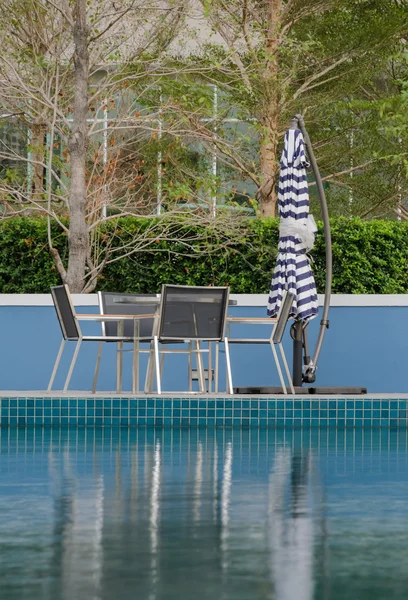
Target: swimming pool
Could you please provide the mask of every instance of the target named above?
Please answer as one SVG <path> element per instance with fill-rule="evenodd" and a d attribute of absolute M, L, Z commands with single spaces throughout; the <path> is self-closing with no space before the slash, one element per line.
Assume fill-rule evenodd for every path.
<path fill-rule="evenodd" d="M 155 428 L 124 429 L 0 428 L 0 539 L 1 597 L 6 599 L 83 600 L 95 599 L 224 600 L 406 599 L 408 590 L 408 570 L 405 563 L 408 549 L 408 441 L 406 429 L 201 429 Z"/>

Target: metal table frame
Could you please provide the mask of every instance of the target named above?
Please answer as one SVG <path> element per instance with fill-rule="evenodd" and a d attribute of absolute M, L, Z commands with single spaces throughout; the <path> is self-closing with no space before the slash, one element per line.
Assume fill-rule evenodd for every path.
<path fill-rule="evenodd" d="M 118 337 L 123 336 L 124 328 L 124 322 L 127 320 L 134 320 L 133 364 L 132 365 L 132 393 L 139 393 L 139 357 L 140 353 L 149 353 L 151 356 L 154 350 L 152 341 L 149 349 L 144 350 L 140 349 L 140 345 L 139 332 L 141 319 L 156 319 L 157 324 L 160 315 L 157 309 L 155 314 L 132 315 L 112 314 L 76 314 L 78 319 L 97 322 L 112 321 L 118 322 Z M 123 365 L 124 342 L 117 342 L 116 393 L 122 393 Z M 208 392 L 212 392 L 212 342 L 209 342 L 208 355 Z M 214 391 L 218 393 L 219 351 L 219 343 L 216 344 L 214 379 Z M 152 381 L 152 367 L 149 365 L 146 375 L 144 390 L 146 392 L 151 391 Z M 131 300 L 127 299 L 126 304 L 142 304 L 146 303 L 146 298 L 135 295 Z M 192 392 L 192 379 L 193 371 L 190 355 L 189 368 L 189 392 Z M 157 304 L 157 308 L 160 308 L 161 295 L 157 293 L 156 297 L 152 297 L 148 300 L 153 304 Z M 95 374 L 95 383 L 97 379 L 102 346 L 101 342 L 98 349 L 97 366 Z M 204 391 L 204 383 L 202 380 L 202 373 L 206 371 L 199 367 L 198 371 L 200 387 Z M 228 306 L 236 306 L 238 301 L 229 299 Z M 201 350 L 199 344 L 196 351 L 201 362 Z M 169 352 L 165 350 L 161 350 L 162 357 Z M 177 353 L 173 349 L 170 353 Z M 230 393 L 232 393 L 232 387 L 230 387 Z M 160 367 L 163 368 L 163 361 Z"/>
<path fill-rule="evenodd" d="M 144 351 L 140 349 L 140 340 L 139 336 L 140 324 L 140 320 L 156 318 L 157 320 L 158 314 L 127 315 L 95 314 L 76 314 L 76 318 L 79 320 L 95 322 L 99 322 L 114 321 L 118 323 L 118 337 L 123 337 L 124 327 L 124 322 L 130 320 L 134 321 L 133 353 L 132 372 L 132 393 L 137 393 L 138 389 L 139 373 L 139 354 Z M 123 355 L 123 340 L 117 343 L 117 361 L 116 384 L 116 393 L 122 393 Z M 94 387 L 95 387 L 98 374 L 102 343 L 99 343 L 97 362 L 94 380 Z M 109 342 L 109 336 L 105 339 Z M 145 350 L 145 352 L 150 352 L 150 350 Z"/>

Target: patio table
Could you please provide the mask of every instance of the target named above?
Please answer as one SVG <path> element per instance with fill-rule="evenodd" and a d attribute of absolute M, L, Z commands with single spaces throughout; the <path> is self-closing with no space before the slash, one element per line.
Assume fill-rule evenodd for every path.
<path fill-rule="evenodd" d="M 118 337 L 123 337 L 124 331 L 124 321 L 134 320 L 133 362 L 132 367 L 132 393 L 139 392 L 139 355 L 140 351 L 139 326 L 140 320 L 147 319 L 157 318 L 158 314 L 157 309 L 154 314 L 137 314 L 133 315 L 113 314 L 76 314 L 80 320 L 98 322 L 114 321 L 118 323 L 118 328 L 117 333 Z M 123 341 L 119 341 L 117 346 L 116 393 L 122 393 L 123 365 Z M 126 301 L 116 303 L 118 304 L 135 305 L 146 303 L 146 298 L 135 296 L 132 299 L 126 298 Z M 149 298 L 149 303 L 156 304 L 158 309 L 160 302 L 160 294 L 155 297 Z M 229 299 L 229 306 L 236 306 L 238 301 Z M 203 298 L 201 302 L 212 302 L 211 298 Z M 209 380 L 209 391 L 211 391 L 211 385 Z"/>
<path fill-rule="evenodd" d="M 124 327 L 124 322 L 131 320 L 134 322 L 133 352 L 132 375 L 132 393 L 138 392 L 139 366 L 139 328 L 140 320 L 157 318 L 157 312 L 154 314 L 117 315 L 109 314 L 77 314 L 77 318 L 84 321 L 101 322 L 114 321 L 118 323 L 118 329 L 117 333 L 118 337 L 123 337 Z M 122 393 L 123 350 L 123 342 L 121 341 L 116 343 L 118 348 L 117 357 L 116 390 L 116 393 Z"/>
<path fill-rule="evenodd" d="M 155 314 L 139 315 L 98 315 L 100 319 L 92 319 L 102 321 L 112 320 L 118 322 L 118 336 L 123 336 L 124 328 L 124 321 L 131 319 L 135 320 L 134 353 L 132 384 L 132 393 L 139 392 L 139 355 L 140 349 L 138 337 L 138 323 L 139 319 L 148 318 L 152 319 L 158 316 L 157 309 Z M 123 342 L 117 342 L 117 371 L 116 392 L 121 394 L 122 388 L 123 358 Z M 135 305 L 146 303 L 146 298 L 135 296 L 130 299 L 128 298 L 122 302 L 117 302 L 117 304 Z M 159 307 L 161 298 L 159 293 L 156 297 L 149 298 L 149 303 L 155 304 Z M 229 299 L 229 306 L 236 306 L 238 301 Z M 203 298 L 201 302 L 212 302 L 213 300 L 209 298 Z M 209 391 L 211 390 L 209 381 Z"/>

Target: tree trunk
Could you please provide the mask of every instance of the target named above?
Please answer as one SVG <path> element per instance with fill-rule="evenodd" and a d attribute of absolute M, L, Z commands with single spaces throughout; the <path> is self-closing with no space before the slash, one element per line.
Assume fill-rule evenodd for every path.
<path fill-rule="evenodd" d="M 72 293 L 81 293 L 85 284 L 85 271 L 89 240 L 86 219 L 86 165 L 87 143 L 88 84 L 89 70 L 88 31 L 86 20 L 86 0 L 76 0 L 73 31 L 75 81 L 73 123 L 68 142 L 68 149 L 70 154 L 71 180 L 69 199 L 70 222 L 68 239 L 69 243 L 69 255 L 66 281 Z"/>
<path fill-rule="evenodd" d="M 277 154 L 277 130 L 278 126 L 277 111 L 273 112 L 274 106 L 273 104 L 266 107 L 261 119 L 262 129 L 260 156 L 261 180 L 261 186 L 259 191 L 261 216 L 266 217 L 271 216 L 275 216 L 277 201 L 276 185 L 278 180 L 279 170 L 279 164 Z"/>
<path fill-rule="evenodd" d="M 32 180 L 31 191 L 33 200 L 40 204 L 45 201 L 44 192 L 44 182 L 45 170 L 44 166 L 45 158 L 45 146 L 46 126 L 41 123 L 33 123 L 31 127 L 32 166 Z"/>
<path fill-rule="evenodd" d="M 260 121 L 261 125 L 261 145 L 260 152 L 261 186 L 259 191 L 261 216 L 275 216 L 277 200 L 276 185 L 278 177 L 279 165 L 277 153 L 279 118 L 279 105 L 278 58 L 277 54 L 279 42 L 279 32 L 281 24 L 283 0 L 269 0 L 269 4 L 267 28 L 265 43 L 265 65 L 263 74 L 264 94 L 264 100 L 262 104 Z"/>

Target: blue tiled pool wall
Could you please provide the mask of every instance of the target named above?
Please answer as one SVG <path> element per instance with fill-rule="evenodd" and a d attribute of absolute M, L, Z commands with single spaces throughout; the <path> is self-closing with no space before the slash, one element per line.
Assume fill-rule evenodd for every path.
<path fill-rule="evenodd" d="M 139 398 L 73 398 L 61 397 L 45 398 L 31 397 L 11 398 L 0 398 L 0 426 L 11 426 L 22 425 L 107 427 L 114 426 L 164 426 L 187 427 L 191 426 L 212 427 L 328 427 L 407 427 L 408 399 L 384 399 L 380 400 L 366 399 L 298 399 L 294 400 L 247 398 Z"/>

